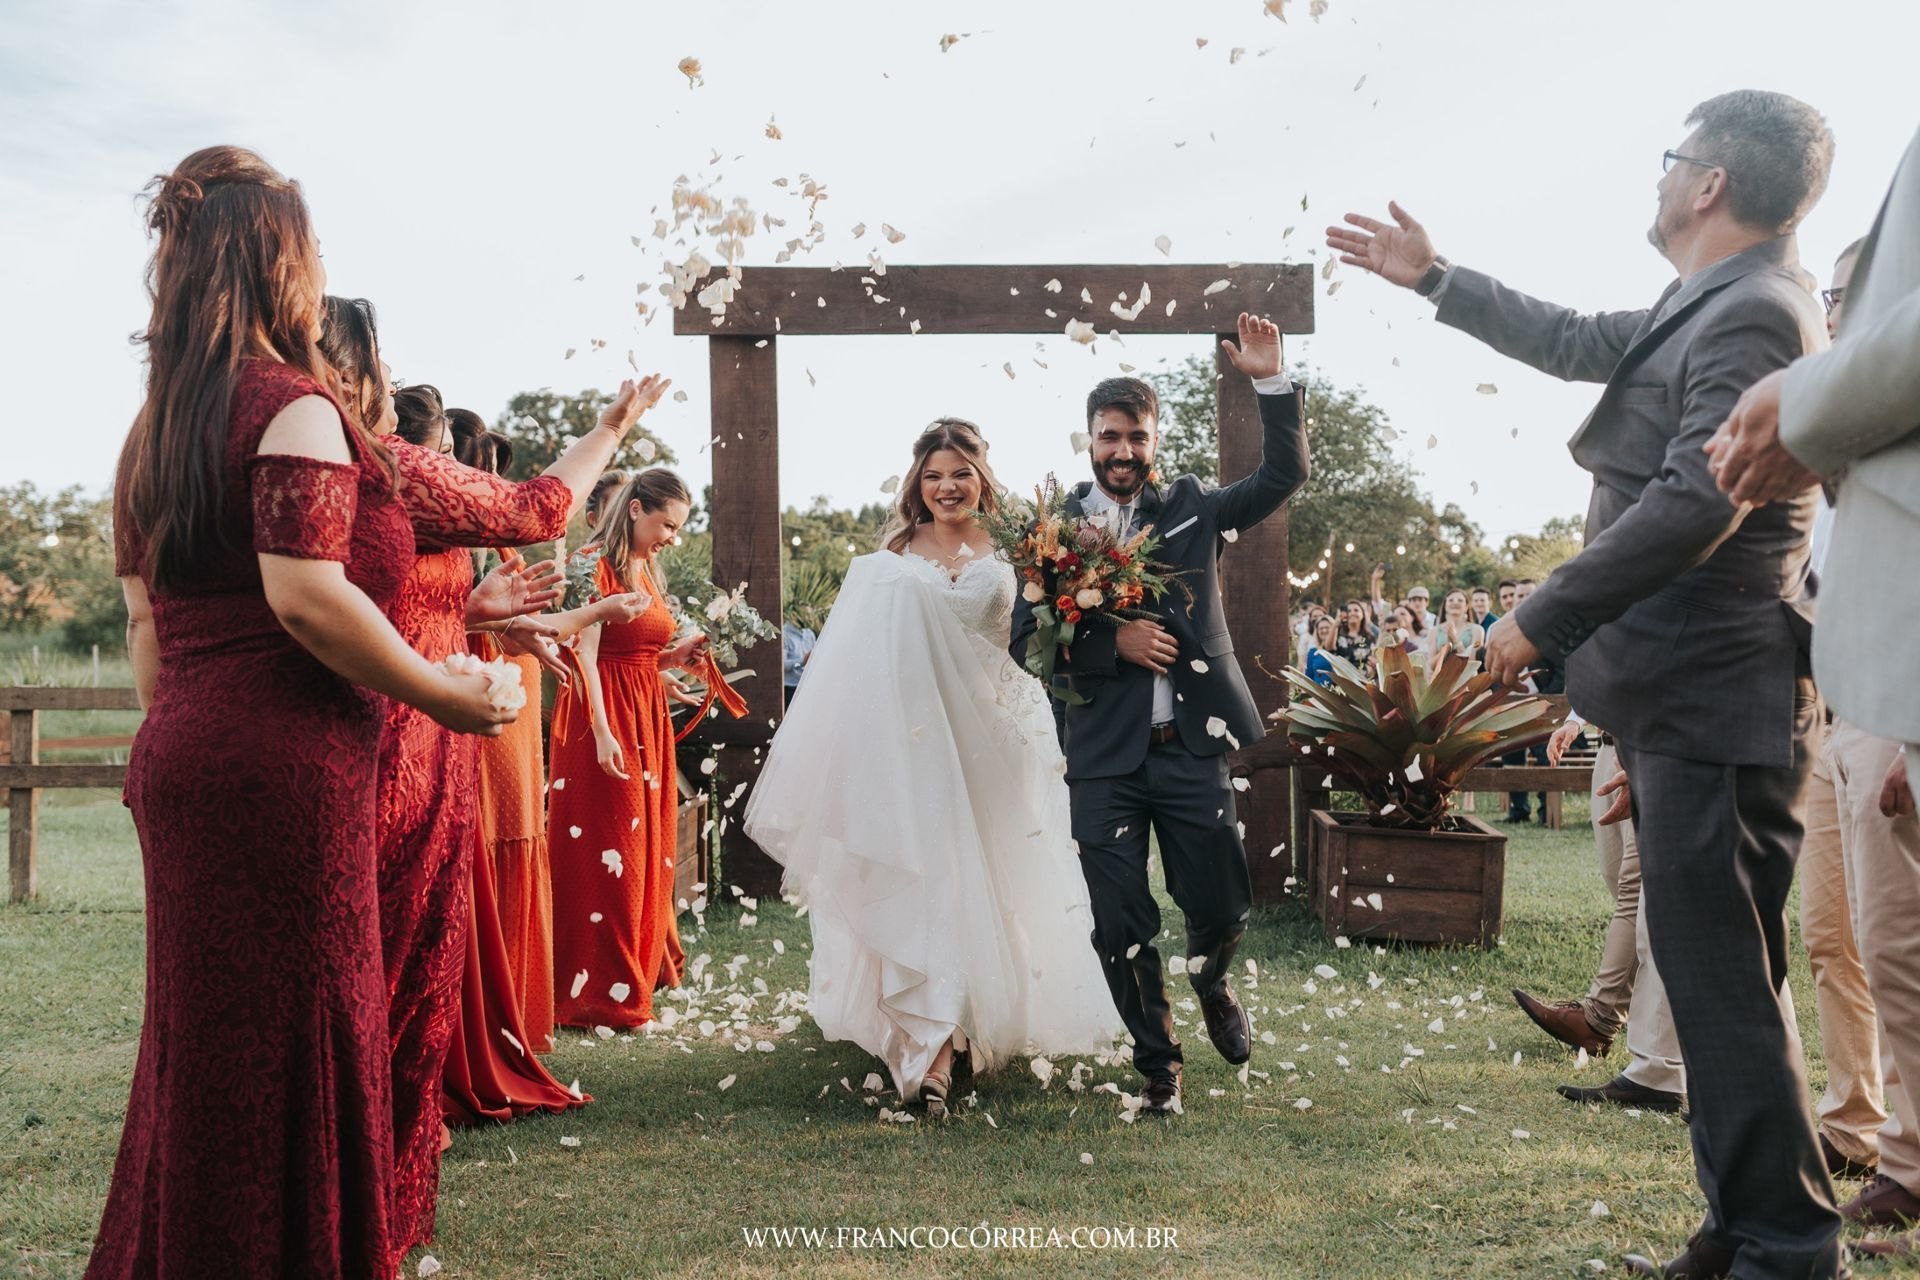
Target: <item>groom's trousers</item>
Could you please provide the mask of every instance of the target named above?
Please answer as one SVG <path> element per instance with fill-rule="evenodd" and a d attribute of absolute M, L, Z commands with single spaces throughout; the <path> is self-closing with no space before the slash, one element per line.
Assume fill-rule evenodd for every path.
<path fill-rule="evenodd" d="M 1186 916 L 1186 966 L 1195 991 L 1205 995 L 1222 982 L 1247 926 L 1252 895 L 1225 755 L 1198 757 L 1176 741 L 1150 746 L 1141 767 L 1126 775 L 1071 782 L 1072 822 L 1094 919 L 1093 943 L 1117 1007 L 1133 1041 L 1135 1066 L 1147 1077 L 1179 1071 L 1182 1049 L 1174 1031 L 1162 960 L 1155 944 L 1162 918 L 1148 881 L 1149 831 L 1157 837 L 1168 891 Z"/>
<path fill-rule="evenodd" d="M 1653 956 L 1665 983 L 1686 1069 L 1697 1177 L 1709 1206 L 1703 1230 L 1711 1241 L 1737 1253 L 1733 1274 L 1742 1277 L 1832 1277 L 1838 1272 L 1840 1222 L 1809 1114 L 1806 1077 L 1794 1023 L 1784 1007 L 1790 945 L 1786 911 L 1802 831 L 1800 813 L 1811 760 L 1815 703 L 1811 682 L 1803 680 L 1796 708 L 1794 763 L 1789 768 L 1716 764 L 1620 746 L 1620 759 L 1628 775 L 1641 856 L 1642 890 Z"/>

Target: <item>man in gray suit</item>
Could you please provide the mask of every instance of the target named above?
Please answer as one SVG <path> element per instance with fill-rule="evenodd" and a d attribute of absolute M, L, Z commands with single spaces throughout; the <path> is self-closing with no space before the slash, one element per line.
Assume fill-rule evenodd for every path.
<path fill-rule="evenodd" d="M 1749 385 L 1827 341 L 1811 278 L 1799 268 L 1793 231 L 1826 188 L 1832 135 L 1814 110 L 1784 95 L 1745 90 L 1708 100 L 1687 118 L 1693 132 L 1666 157 L 1651 240 L 1678 274 L 1650 310 L 1583 315 L 1533 299 L 1439 257 L 1421 225 L 1392 205 L 1396 226 L 1354 215 L 1327 237 L 1343 259 L 1436 300 L 1439 321 L 1465 330 L 1506 354 L 1564 379 L 1603 383 L 1600 399 L 1569 445 L 1575 460 L 1595 477 L 1583 549 L 1492 632 L 1487 666 L 1510 681 L 1542 658 L 1565 666 L 1571 701 L 1614 733 L 1633 799 L 1651 949 L 1666 985 L 1689 1077 L 1693 1149 L 1708 1211 L 1700 1231 L 1664 1270 L 1630 1257 L 1633 1270 L 1672 1277 L 1834 1277 L 1840 1269 L 1839 1220 L 1808 1112 L 1804 1066 L 1781 997 L 1789 962 L 1786 919 L 1816 707 L 1808 657 L 1811 611 L 1808 553 L 1812 495 L 1749 513 L 1716 490 L 1702 447 Z"/>
<path fill-rule="evenodd" d="M 1888 1101 L 1898 1118 L 1883 1127 L 1880 1176 L 1847 1206 L 1849 1218 L 1866 1226 L 1920 1218 L 1920 1089 L 1908 1081 L 1920 1080 L 1920 952 L 1913 946 L 1913 922 L 1920 917 L 1920 838 L 1913 798 L 1920 776 L 1920 692 L 1909 642 L 1920 624 L 1920 591 L 1882 592 L 1889 566 L 1907 567 L 1920 552 L 1920 265 L 1920 135 L 1915 136 L 1901 163 L 1875 226 L 1860 253 L 1844 299 L 1843 342 L 1764 379 L 1743 396 L 1709 448 L 1718 482 L 1734 501 L 1758 504 L 1796 500 L 1824 477 L 1836 488 L 1835 521 L 1821 586 L 1822 615 L 1813 649 L 1822 691 L 1854 738 L 1880 747 L 1873 767 L 1885 826 L 1850 849 L 1849 875 L 1856 880 L 1858 943 L 1899 1082 L 1890 1084 Z M 1920 1242 L 1912 1236 L 1858 1246 L 1863 1253 L 1915 1252 Z"/>

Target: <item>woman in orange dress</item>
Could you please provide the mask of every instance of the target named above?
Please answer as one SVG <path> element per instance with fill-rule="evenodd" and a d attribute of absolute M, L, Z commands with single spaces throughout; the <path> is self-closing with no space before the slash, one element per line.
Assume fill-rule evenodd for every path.
<path fill-rule="evenodd" d="M 690 512 L 690 494 L 673 472 L 657 468 L 638 473 L 610 503 L 591 545 L 569 561 L 567 605 L 574 609 L 613 594 L 643 589 L 653 597 L 646 613 L 632 622 L 597 624 L 579 633 L 580 659 L 587 679 L 561 691 L 552 720 L 548 823 L 554 906 L 553 931 L 556 1020 L 560 1025 L 634 1028 L 651 1021 L 655 987 L 678 985 L 684 956 L 675 924 L 674 861 L 678 794 L 668 690 L 661 669 L 682 666 L 706 646 L 700 631 L 679 642 L 655 556 L 674 541 Z"/>
<path fill-rule="evenodd" d="M 546 1053 L 555 1048 L 552 936 L 552 892 L 546 820 L 544 743 L 538 716 L 529 716 L 483 744 L 480 763 L 480 829 L 494 873 L 494 886 L 509 971 L 519 998 L 519 1014 L 531 1052 Z M 487 431 L 483 420 L 470 409 L 449 409 L 446 414 L 454 431 L 456 456 L 479 468 L 499 472 L 511 464 L 511 445 L 502 437 Z M 587 609 L 541 617 L 564 638 L 586 626 L 609 620 L 630 621 L 643 611 L 642 596 L 630 595 L 598 601 Z M 584 513 L 589 530 L 598 524 L 608 497 L 631 477 L 623 470 L 605 472 L 590 491 Z M 507 659 L 521 668 L 523 688 L 538 689 L 541 663 L 529 654 Z"/>

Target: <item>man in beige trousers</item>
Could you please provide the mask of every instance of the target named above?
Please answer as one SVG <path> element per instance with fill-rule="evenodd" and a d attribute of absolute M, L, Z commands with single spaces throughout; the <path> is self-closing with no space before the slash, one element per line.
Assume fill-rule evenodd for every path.
<path fill-rule="evenodd" d="M 1837 784 L 1847 798 L 1842 812 L 1865 820 L 1876 811 L 1886 826 L 1865 826 L 1849 848 L 1858 940 L 1890 1062 L 1885 1091 L 1894 1115 L 1880 1132 L 1880 1174 L 1844 1211 L 1854 1223 L 1872 1226 L 1920 1219 L 1920 1116 L 1904 1080 L 1920 1080 L 1920 948 L 1914 945 L 1913 922 L 1920 917 L 1920 828 L 1915 825 L 1913 798 L 1920 776 L 1920 685 L 1909 639 L 1920 625 L 1920 591 L 1883 592 L 1887 565 L 1911 565 L 1920 555 L 1920 248 L 1920 135 L 1915 135 L 1852 275 L 1841 341 L 1826 352 L 1806 356 L 1750 387 L 1707 448 L 1717 483 L 1734 502 L 1758 506 L 1803 492 L 1824 479 L 1837 491 L 1835 522 L 1820 593 L 1813 663 L 1822 694 L 1845 723 L 1832 748 Z M 1855 1246 L 1868 1254 L 1915 1252 L 1920 1241 L 1910 1235 Z"/>
<path fill-rule="evenodd" d="M 1880 1131 L 1887 1121 L 1877 1015 L 1856 938 L 1857 899 L 1848 854 L 1853 844 L 1876 833 L 1840 811 L 1846 769 L 1834 749 L 1852 744 L 1851 727 L 1835 721 L 1829 708 L 1822 743 L 1814 758 L 1798 869 L 1801 891 L 1801 934 L 1811 967 L 1827 1083 L 1816 1109 L 1819 1145 L 1832 1178 L 1869 1179 L 1878 1171 Z M 1837 338 L 1853 270 L 1864 238 L 1843 251 L 1834 265 L 1830 288 L 1824 292 L 1829 334 Z M 1832 509 L 1824 505 L 1814 527 L 1812 556 L 1815 574 L 1823 574 L 1831 535 Z"/>

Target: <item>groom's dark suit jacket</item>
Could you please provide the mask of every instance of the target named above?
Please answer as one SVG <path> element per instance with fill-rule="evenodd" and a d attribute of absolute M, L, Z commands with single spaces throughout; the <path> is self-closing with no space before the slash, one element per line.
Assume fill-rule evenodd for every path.
<path fill-rule="evenodd" d="M 1144 610 L 1159 619 L 1179 644 L 1179 656 L 1170 673 L 1175 693 L 1175 716 L 1182 744 L 1195 755 L 1212 756 L 1262 739 L 1265 728 L 1236 658 L 1218 589 L 1218 563 L 1228 532 L 1250 528 L 1280 508 L 1309 476 L 1309 453 L 1301 421 L 1300 390 L 1291 394 L 1258 396 L 1264 434 L 1262 463 L 1250 475 L 1217 489 L 1188 474 L 1163 487 L 1148 485 L 1136 499 L 1135 529 L 1151 524 L 1162 541 L 1153 558 L 1179 572 L 1187 590 L 1174 586 Z M 1069 780 L 1125 775 L 1140 767 L 1148 746 L 1154 676 L 1150 670 L 1117 657 L 1117 627 L 1092 620 L 1083 623 L 1061 666 L 1074 690 L 1090 702 L 1067 707 L 1065 749 Z M 1022 598 L 1015 605 L 1010 653 L 1023 664 L 1028 640 L 1035 629 L 1031 606 Z M 1070 495 L 1068 511 L 1076 515 L 1092 484 L 1083 481 Z M 1224 722 L 1227 736 L 1209 735 L 1205 725 L 1215 716 Z M 1287 566 L 1276 563 L 1269 570 L 1277 582 Z"/>

